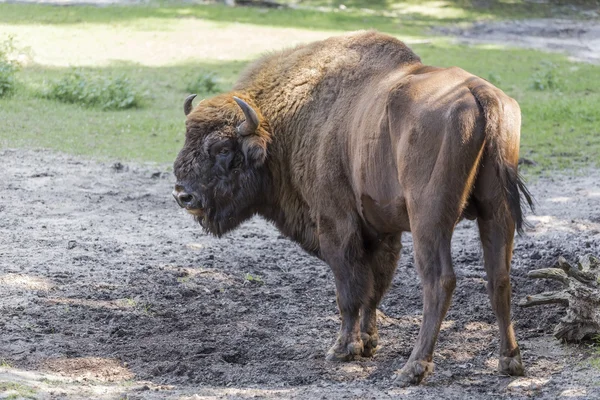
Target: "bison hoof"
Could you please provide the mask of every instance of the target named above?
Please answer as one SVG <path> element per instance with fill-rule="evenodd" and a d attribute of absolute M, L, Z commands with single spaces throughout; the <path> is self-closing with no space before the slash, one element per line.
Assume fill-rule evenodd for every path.
<path fill-rule="evenodd" d="M 374 333 L 370 335 L 363 332 L 361 336 L 363 342 L 363 346 L 362 357 L 372 357 L 375 353 L 377 349 L 378 343 L 378 334 Z"/>
<path fill-rule="evenodd" d="M 412 385 L 417 385 L 426 377 L 432 373 L 434 369 L 434 365 L 432 362 L 420 361 L 409 361 L 401 370 L 396 373 L 396 377 L 393 382 L 400 387 L 406 387 Z"/>
<path fill-rule="evenodd" d="M 345 340 L 341 336 L 336 342 L 336 343 L 328 352 L 326 358 L 328 361 L 345 362 L 354 360 L 358 356 L 362 354 L 364 347 L 362 341 L 359 339 L 351 341 L 349 340 Z"/>
<path fill-rule="evenodd" d="M 499 365 L 498 369 L 501 374 L 505 374 L 513 376 L 520 376 L 524 375 L 524 370 L 519 349 L 515 349 L 510 356 L 501 356 L 499 361 Z"/>

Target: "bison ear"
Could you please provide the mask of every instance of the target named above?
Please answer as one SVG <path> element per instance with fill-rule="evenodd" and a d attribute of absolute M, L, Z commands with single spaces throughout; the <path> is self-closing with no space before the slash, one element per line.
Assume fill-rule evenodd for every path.
<path fill-rule="evenodd" d="M 193 107 L 193 105 L 192 103 L 195 98 L 197 95 L 196 94 L 192 94 L 185 99 L 184 104 L 184 112 L 186 116 L 190 113 Z"/>
<path fill-rule="evenodd" d="M 240 124 L 237 128 L 237 132 L 242 136 L 247 136 L 255 133 L 258 127 L 260 122 L 257 114 L 251 106 L 244 101 L 239 98 L 234 96 L 233 98 L 238 105 L 242 110 L 245 116 L 245 121 Z"/>

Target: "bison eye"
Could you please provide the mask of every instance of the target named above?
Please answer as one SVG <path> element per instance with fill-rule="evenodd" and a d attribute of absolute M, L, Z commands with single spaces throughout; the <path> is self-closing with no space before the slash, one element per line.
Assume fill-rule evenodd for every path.
<path fill-rule="evenodd" d="M 230 153 L 230 149 L 226 147 L 225 147 L 221 149 L 220 149 L 218 153 L 220 155 L 225 156 L 223 155 L 228 155 Z"/>

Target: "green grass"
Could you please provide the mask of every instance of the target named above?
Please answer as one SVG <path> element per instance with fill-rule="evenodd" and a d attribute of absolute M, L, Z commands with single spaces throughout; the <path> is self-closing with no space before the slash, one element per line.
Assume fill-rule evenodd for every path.
<path fill-rule="evenodd" d="M 559 17 L 586 17 L 582 11 L 597 9 L 600 4 L 598 0 L 582 1 L 577 9 L 566 3 L 511 0 L 482 2 L 475 0 L 446 1 L 442 0 L 374 1 L 361 0 L 357 1 L 302 1 L 295 9 L 264 9 L 253 7 L 227 7 L 219 4 L 197 5 L 176 1 L 155 1 L 148 2 L 146 7 L 132 6 L 120 6 L 117 13 L 114 7 L 102 7 L 82 6 L 63 8 L 41 5 L 0 4 L 0 23 L 15 24 L 76 24 L 80 23 L 127 24 L 139 27 L 154 26 L 162 19 L 164 28 L 168 29 L 167 20 L 175 18 L 194 18 L 227 23 L 234 22 L 281 27 L 297 27 L 305 29 L 338 30 L 348 30 L 371 27 L 388 32 L 446 24 L 488 19 Z M 341 4 L 348 6 L 344 11 L 339 8 Z M 295 1 L 280 1 L 284 3 L 298 3 Z"/>
<path fill-rule="evenodd" d="M 223 89 L 228 89 L 246 62 L 229 62 L 225 63 L 198 63 L 166 67 L 119 66 L 94 69 L 95 73 L 127 75 L 145 98 L 143 108 L 120 111 L 104 111 L 56 102 L 42 97 L 44 82 L 66 74 L 70 69 L 26 68 L 19 75 L 23 86 L 12 98 L 0 99 L 0 120 L 5 121 L 0 132 L 0 146 L 5 147 L 46 147 L 77 154 L 85 154 L 107 159 L 171 162 L 183 142 L 184 119 L 182 105 L 187 93 L 188 77 L 198 69 L 214 72 L 223 82 Z M 485 78 L 494 75 L 497 85 L 519 101 L 523 116 L 521 155 L 539 164 L 528 168 L 535 171 L 577 167 L 597 164 L 600 159 L 600 118 L 597 111 L 600 107 L 600 91 L 595 82 L 600 81 L 600 68 L 592 65 L 570 63 L 559 56 L 524 50 L 488 49 L 441 44 L 413 46 L 426 63 L 443 66 L 457 65 Z M 544 68 L 543 61 L 551 58 L 559 71 L 563 71 L 559 89 L 542 91 L 532 89 L 531 83 L 537 71 Z"/>
<path fill-rule="evenodd" d="M 479 0 L 388 0 L 304 0 L 300 3 L 296 0 L 278 0 L 279 3 L 290 4 L 298 4 L 310 7 L 322 7 L 337 8 L 341 6 L 350 9 L 369 9 L 374 11 L 403 13 L 412 10 L 422 10 L 421 13 L 427 15 L 435 14 L 442 18 L 446 18 L 449 14 L 461 14 L 468 19 L 485 18 L 553 17 L 559 14 L 566 16 L 583 16 L 582 11 L 597 9 L 600 4 L 600 0 L 542 1 L 504 0 L 489 0 L 485 1 Z"/>
<path fill-rule="evenodd" d="M 3 358 L 0 358 L 0 367 L 3 368 L 12 368 L 12 366 L 8 361 Z"/>
<path fill-rule="evenodd" d="M 0 381 L 0 391 L 3 395 L 2 399 L 36 399 L 36 391 L 31 387 L 21 384 L 13 382 L 8 382 Z M 3 396 L 6 394 L 6 397 Z"/>
<path fill-rule="evenodd" d="M 398 20 L 398 13 L 388 18 L 384 12 L 394 8 L 387 2 L 372 13 L 356 10 L 349 12 L 320 12 L 313 10 L 270 10 L 153 3 L 150 7 L 53 7 L 33 5 L 0 4 L 0 40 L 4 34 L 15 34 L 15 43 L 30 47 L 35 63 L 26 66 L 17 74 L 18 84 L 13 96 L 0 100 L 0 147 L 43 147 L 110 160 L 172 162 L 183 143 L 184 119 L 182 106 L 191 86 L 207 88 L 199 97 L 210 96 L 209 85 L 197 82 L 213 73 L 220 90 L 228 90 L 249 60 L 270 46 L 272 39 L 287 42 L 314 40 L 342 30 L 354 30 L 368 26 L 396 34 L 401 38 L 425 38 L 424 25 L 451 21 L 441 13 L 437 21 L 421 12 L 419 19 Z M 412 46 L 426 64 L 442 66 L 456 65 L 491 81 L 519 101 L 523 112 L 522 155 L 538 164 L 528 170 L 535 172 L 599 164 L 600 156 L 600 87 L 600 66 L 568 62 L 562 55 L 493 46 L 463 46 L 450 44 L 446 39 L 431 38 L 431 44 L 416 44 Z M 97 76 L 125 76 L 141 98 L 140 108 L 108 111 L 50 100 L 42 95 L 51 82 L 63 78 L 73 69 L 69 66 L 76 66 L 86 74 Z M 467 10 L 463 20 L 472 20 L 489 11 Z M 454 10 L 460 2 L 441 3 Z M 287 28 L 264 28 L 265 24 Z M 290 30 L 289 25 L 304 28 Z"/>
<path fill-rule="evenodd" d="M 591 357 L 590 361 L 590 365 L 595 368 L 599 370 L 600 370 L 600 336 L 595 337 L 596 346 L 598 347 L 595 352 L 595 354 Z M 597 384 L 600 385 L 600 381 L 597 382 Z"/>
<path fill-rule="evenodd" d="M 336 11 L 326 12 L 315 10 L 269 10 L 241 7 L 231 8 L 220 5 L 203 5 L 155 4 L 148 7 L 110 7 L 97 8 L 89 6 L 70 7 L 66 10 L 60 8 L 41 5 L 0 4 L 0 24 L 9 24 L 13 25 L 30 24 L 71 25 L 84 23 L 95 24 L 125 25 L 137 30 L 153 29 L 168 30 L 170 21 L 176 19 L 200 19 L 224 24 L 243 23 L 276 27 L 296 27 L 304 29 L 333 30 L 349 30 L 375 28 L 388 32 L 397 32 L 401 29 L 406 32 L 417 34 L 422 32 L 422 27 L 431 25 L 434 21 L 429 18 L 406 17 L 402 22 L 398 16 L 386 16 L 368 13 L 358 10 L 343 12 Z"/>
<path fill-rule="evenodd" d="M 0 97 L 7 97 L 13 93 L 15 85 L 15 75 L 19 68 L 19 64 L 11 58 L 14 51 L 13 37 L 9 37 L 0 43 Z"/>
<path fill-rule="evenodd" d="M 442 66 L 457 65 L 477 75 L 490 80 L 520 103 L 522 114 L 521 156 L 535 161 L 538 165 L 534 167 L 524 167 L 532 172 L 557 169 L 582 167 L 590 165 L 600 166 L 600 88 L 595 82 L 600 82 L 600 67 L 595 65 L 568 62 L 563 56 L 522 49 L 501 49 L 497 48 L 457 46 L 439 44 L 427 46 L 419 45 L 412 46 L 421 56 L 425 63 Z M 540 73 L 548 70 L 550 63 L 555 73 L 558 87 L 541 91 L 534 88 L 534 82 Z"/>
<path fill-rule="evenodd" d="M 118 110 L 134 108 L 140 108 L 141 98 L 137 91 L 133 87 L 128 78 L 124 76 L 112 76 L 105 73 L 92 74 L 79 70 L 75 69 L 66 74 L 62 78 L 50 82 L 49 86 L 43 93 L 46 98 L 66 103 L 98 108 L 104 110 Z"/>
<path fill-rule="evenodd" d="M 259 276 L 257 275 L 253 275 L 249 273 L 246 273 L 244 277 L 244 281 L 246 282 L 260 284 L 260 285 L 264 284 L 264 283 L 263 279 Z"/>
<path fill-rule="evenodd" d="M 171 162 L 183 143 L 184 129 L 183 99 L 189 94 L 186 90 L 186 79 L 198 68 L 215 71 L 224 81 L 227 86 L 231 86 L 234 77 L 241 70 L 243 62 L 198 65 L 197 64 L 155 68 L 136 66 L 122 66 L 94 69 L 94 73 L 126 75 L 144 96 L 144 106 L 138 109 L 108 111 L 57 102 L 43 97 L 44 81 L 55 79 L 69 72 L 69 69 L 54 69 L 37 67 L 24 69 L 20 74 L 23 88 L 9 99 L 0 99 L 0 120 L 4 121 L 0 134 L 0 147 L 39 147 L 50 148 L 75 154 L 91 155 L 105 159 Z"/>

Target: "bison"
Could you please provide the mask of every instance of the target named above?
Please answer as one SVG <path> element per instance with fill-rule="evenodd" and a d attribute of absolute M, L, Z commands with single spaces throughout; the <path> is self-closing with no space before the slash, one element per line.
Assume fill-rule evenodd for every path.
<path fill-rule="evenodd" d="M 400 386 L 420 383 L 433 369 L 432 357 L 436 340 L 456 283 L 451 256 L 451 239 L 456 224 L 463 218 L 476 219 L 479 228 L 490 300 L 498 321 L 500 336 L 499 372 L 511 375 L 523 375 L 523 367 L 510 316 L 511 286 L 509 276 L 515 230 L 522 231 L 524 201 L 532 205 L 530 194 L 517 173 L 521 116 L 517 102 L 486 81 L 459 68 L 440 68 L 422 65 L 420 58 L 400 40 L 372 31 L 361 31 L 266 55 L 249 66 L 236 83 L 232 91 L 204 100 L 193 109 L 194 94 L 185 100 L 186 138 L 173 166 L 177 181 L 173 194 L 178 204 L 189 212 L 207 232 L 220 237 L 256 214 L 274 223 L 281 232 L 300 244 L 303 249 L 327 263 L 333 271 L 341 320 L 339 337 L 327 354 L 327 360 L 346 361 L 373 355 L 379 343 L 375 310 L 389 286 L 398 263 L 402 232 L 412 232 L 415 262 L 423 287 L 423 319 L 414 349 L 404 367 L 395 374 Z"/>

